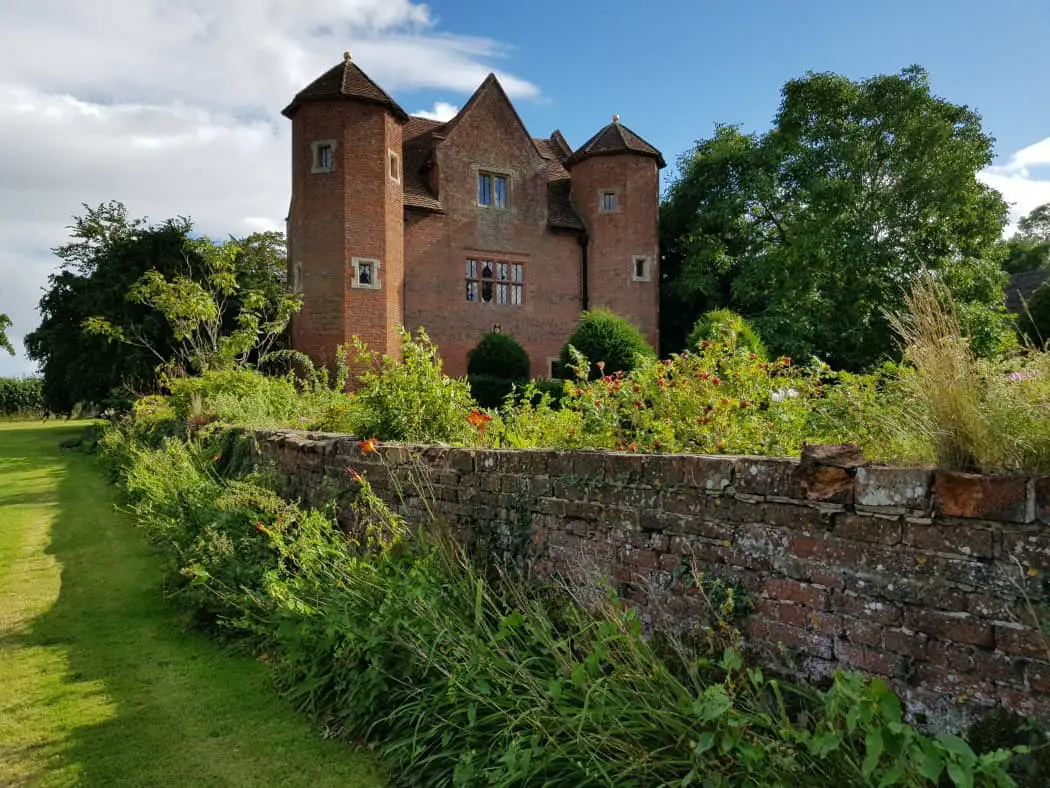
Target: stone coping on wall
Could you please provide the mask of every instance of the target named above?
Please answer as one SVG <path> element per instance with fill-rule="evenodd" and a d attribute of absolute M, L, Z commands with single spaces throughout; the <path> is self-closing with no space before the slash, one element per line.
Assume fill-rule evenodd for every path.
<path fill-rule="evenodd" d="M 600 576 L 615 579 L 649 628 L 684 628 L 704 617 L 703 601 L 686 582 L 685 565 L 746 591 L 753 608 L 741 625 L 756 656 L 769 666 L 800 678 L 821 679 L 844 667 L 887 678 L 912 710 L 940 728 L 959 728 L 988 707 L 1001 706 L 1050 720 L 1050 638 L 1039 629 L 1050 620 L 1050 477 L 994 476 L 839 461 L 835 456 L 799 459 L 717 455 L 635 454 L 597 451 L 495 450 L 381 443 L 376 454 L 363 455 L 358 440 L 347 435 L 256 430 L 261 460 L 278 467 L 306 502 L 347 481 L 348 466 L 365 475 L 377 493 L 412 517 L 437 516 L 471 539 L 484 540 L 496 559 L 525 563 L 532 571 L 586 585 Z M 427 477 L 426 497 L 405 491 L 408 477 L 421 472 Z"/>

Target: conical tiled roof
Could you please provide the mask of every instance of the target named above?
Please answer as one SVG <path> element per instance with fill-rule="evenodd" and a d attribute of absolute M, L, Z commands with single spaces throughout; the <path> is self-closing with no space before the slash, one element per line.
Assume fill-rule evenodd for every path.
<path fill-rule="evenodd" d="M 652 157 L 657 160 L 659 168 L 667 166 L 660 151 L 628 128 L 622 125 L 617 118 L 586 142 L 568 158 L 565 164 L 569 167 L 578 162 L 593 156 L 629 153 Z"/>
<path fill-rule="evenodd" d="M 379 104 L 388 107 L 403 122 L 408 121 L 408 115 L 395 101 L 361 70 L 347 55 L 342 63 L 330 69 L 297 94 L 289 106 L 281 113 L 290 118 L 302 103 L 313 101 L 323 101 L 344 98 Z"/>

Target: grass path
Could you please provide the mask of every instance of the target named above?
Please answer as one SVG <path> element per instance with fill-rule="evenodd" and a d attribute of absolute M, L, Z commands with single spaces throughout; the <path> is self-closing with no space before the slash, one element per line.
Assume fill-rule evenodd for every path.
<path fill-rule="evenodd" d="M 340 743 L 321 740 L 314 728 L 275 696 L 263 664 L 231 655 L 198 635 L 183 632 L 159 590 L 160 569 L 136 528 L 114 509 L 114 496 L 90 457 L 58 449 L 59 441 L 78 432 L 76 425 L 0 422 L 0 786 L 290 786 L 376 788 L 384 783 L 368 757 Z"/>

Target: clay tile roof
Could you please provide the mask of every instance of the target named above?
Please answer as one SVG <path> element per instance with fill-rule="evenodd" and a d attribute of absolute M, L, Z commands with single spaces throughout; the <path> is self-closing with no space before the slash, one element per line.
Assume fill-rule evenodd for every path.
<path fill-rule="evenodd" d="M 347 56 L 342 63 L 331 68 L 298 93 L 282 114 L 290 118 L 301 104 L 311 101 L 323 101 L 342 98 L 354 99 L 387 106 L 403 123 L 409 119 L 407 113 Z"/>
<path fill-rule="evenodd" d="M 585 227 L 572 205 L 571 198 L 571 179 L 552 180 L 548 184 L 548 223 L 552 228 L 575 230 L 584 230 Z"/>
<path fill-rule="evenodd" d="M 430 189 L 426 171 L 437 138 L 447 124 L 411 115 L 403 129 L 403 166 L 403 194 L 404 206 L 438 211 L 443 210 L 443 205 Z"/>
<path fill-rule="evenodd" d="M 657 160 L 659 167 L 663 168 L 667 165 L 660 151 L 618 121 L 614 120 L 585 143 L 567 160 L 566 166 L 570 167 L 574 164 L 582 160 L 593 156 L 623 153 L 632 153 L 651 157 Z"/>
<path fill-rule="evenodd" d="M 569 174 L 563 165 L 555 144 L 552 139 L 534 138 L 533 141 L 545 163 L 547 175 L 549 180 L 554 180 L 568 178 Z"/>

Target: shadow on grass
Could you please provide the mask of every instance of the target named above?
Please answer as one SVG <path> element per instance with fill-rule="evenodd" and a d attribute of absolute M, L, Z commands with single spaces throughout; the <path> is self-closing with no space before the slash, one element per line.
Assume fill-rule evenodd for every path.
<path fill-rule="evenodd" d="M 114 506 L 114 491 L 104 481 L 92 457 L 57 450 L 57 430 L 42 428 L 38 445 L 51 455 L 39 457 L 42 464 L 61 462 L 64 471 L 55 493 L 58 505 L 47 550 L 61 565 L 61 589 L 54 605 L 4 648 L 44 649 L 62 654 L 66 669 L 52 694 L 89 699 L 92 709 L 86 720 L 64 720 L 65 736 L 52 741 L 55 773 L 74 776 L 76 786 L 382 786 L 370 758 L 340 743 L 321 740 L 317 731 L 276 696 L 264 666 L 252 659 L 230 655 L 198 634 L 185 632 L 160 591 L 161 567 L 145 543 L 143 536 Z M 35 703 L 51 703 L 50 698 L 36 698 Z"/>

